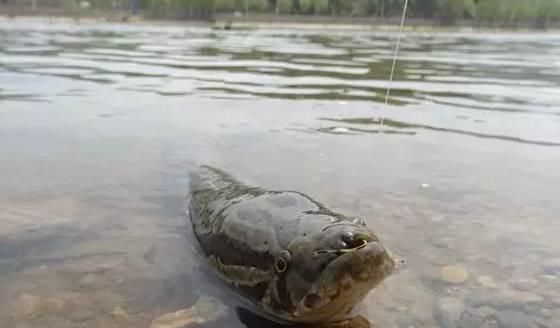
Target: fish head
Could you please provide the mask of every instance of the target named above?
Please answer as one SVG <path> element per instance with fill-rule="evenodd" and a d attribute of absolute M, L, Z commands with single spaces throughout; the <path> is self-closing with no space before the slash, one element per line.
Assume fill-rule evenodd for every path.
<path fill-rule="evenodd" d="M 345 320 L 355 305 L 362 301 L 369 291 L 380 283 L 394 271 L 395 263 L 388 249 L 383 246 L 374 233 L 363 224 L 345 220 L 339 223 L 307 229 L 308 233 L 294 237 L 289 246 L 290 262 L 283 279 L 280 279 L 281 287 L 281 293 L 289 304 L 291 320 L 301 322 L 332 322 Z"/>

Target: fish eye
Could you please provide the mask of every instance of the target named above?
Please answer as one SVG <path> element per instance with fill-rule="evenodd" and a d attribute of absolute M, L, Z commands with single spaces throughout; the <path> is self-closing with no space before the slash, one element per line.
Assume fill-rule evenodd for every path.
<path fill-rule="evenodd" d="M 282 273 L 286 271 L 288 266 L 288 262 L 291 258 L 290 252 L 286 251 L 282 251 L 284 252 L 280 253 L 275 262 L 275 268 L 277 272 Z"/>
<path fill-rule="evenodd" d="M 276 270 L 280 273 L 285 272 L 287 268 L 287 264 L 286 260 L 281 257 L 279 257 L 276 261 L 275 266 Z"/>

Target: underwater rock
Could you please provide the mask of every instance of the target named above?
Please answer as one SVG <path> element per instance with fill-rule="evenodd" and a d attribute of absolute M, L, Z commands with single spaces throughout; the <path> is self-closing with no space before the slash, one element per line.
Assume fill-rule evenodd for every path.
<path fill-rule="evenodd" d="M 560 258 L 554 258 L 556 259 L 551 259 L 543 261 L 541 265 L 541 266 L 545 272 L 549 274 L 553 274 L 560 273 Z"/>
<path fill-rule="evenodd" d="M 540 304 L 545 300 L 542 296 L 534 294 L 530 292 L 516 291 L 510 290 L 493 293 L 486 291 L 479 290 L 474 292 L 467 296 L 466 301 L 468 305 L 473 307 L 490 306 L 497 309 L 508 309 L 523 310 L 527 304 Z"/>
<path fill-rule="evenodd" d="M 492 289 L 496 289 L 497 287 L 497 285 L 493 278 L 489 276 L 479 276 L 477 279 L 478 283 L 482 286 L 486 288 Z"/>
<path fill-rule="evenodd" d="M 62 311 L 65 306 L 66 302 L 62 299 L 53 297 L 49 298 L 45 301 L 45 308 L 50 312 L 56 313 Z"/>
<path fill-rule="evenodd" d="M 529 328 L 529 318 L 525 313 L 517 311 L 509 310 L 505 310 L 497 313 L 496 318 L 499 324 L 499 328 Z"/>
<path fill-rule="evenodd" d="M 468 272 L 464 269 L 458 266 L 446 266 L 441 269 L 440 276 L 441 280 L 442 280 L 448 283 L 455 284 L 461 284 L 468 280 L 469 276 Z"/>
<path fill-rule="evenodd" d="M 122 307 L 118 306 L 110 313 L 113 317 L 121 319 L 129 319 L 129 315 Z"/>
<path fill-rule="evenodd" d="M 433 315 L 435 320 L 444 328 L 456 328 L 461 317 L 465 309 L 465 305 L 460 299 L 451 297 L 443 297 L 438 299 L 434 307 Z"/>
<path fill-rule="evenodd" d="M 543 308 L 543 309 L 540 310 L 540 315 L 544 318 L 548 318 L 546 319 L 552 318 L 554 314 L 553 313 L 551 310 Z"/>
<path fill-rule="evenodd" d="M 516 290 L 527 291 L 533 290 L 538 284 L 538 281 L 534 279 L 528 278 L 523 278 L 519 279 L 515 279 L 511 281 L 510 282 L 510 286 Z"/>
<path fill-rule="evenodd" d="M 100 286 L 101 282 L 100 278 L 96 275 L 91 273 L 89 273 L 80 278 L 77 282 L 79 288 L 85 289 L 90 288 L 95 288 Z"/>
<path fill-rule="evenodd" d="M 26 318 L 31 318 L 37 316 L 39 312 L 41 304 L 41 300 L 39 296 L 33 294 L 27 293 L 22 293 L 17 299 L 14 305 L 14 314 L 16 319 L 23 318 L 28 317 Z"/>
<path fill-rule="evenodd" d="M 476 308 L 468 308 L 463 314 L 460 321 L 459 328 L 478 328 L 482 326 L 487 320 L 495 316 L 497 312 L 496 310 L 492 308 L 487 306 Z"/>
<path fill-rule="evenodd" d="M 174 312 L 165 314 L 158 317 L 152 321 L 150 328 L 181 328 L 188 327 L 194 324 L 201 324 L 206 322 L 215 320 L 226 314 L 227 307 L 218 300 L 212 297 L 202 296 L 192 307 Z"/>
<path fill-rule="evenodd" d="M 479 328 L 499 328 L 498 323 L 496 320 L 492 319 L 493 320 L 489 320 L 483 323 Z"/>
<path fill-rule="evenodd" d="M 95 312 L 92 310 L 88 308 L 76 308 L 67 313 L 66 317 L 71 320 L 78 323 L 81 322 L 87 321 L 93 319 L 95 316 Z"/>

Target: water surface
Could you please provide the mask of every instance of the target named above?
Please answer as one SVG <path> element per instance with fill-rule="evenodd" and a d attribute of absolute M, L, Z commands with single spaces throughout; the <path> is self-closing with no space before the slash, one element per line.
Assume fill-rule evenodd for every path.
<path fill-rule="evenodd" d="M 148 327 L 156 316 L 192 306 L 200 296 L 212 295 L 229 304 L 229 297 L 204 274 L 194 253 L 185 214 L 189 169 L 204 163 L 223 168 L 245 182 L 268 188 L 303 191 L 343 213 L 362 216 L 396 254 L 408 264 L 369 295 L 362 313 L 377 327 L 455 327 L 442 319 L 442 305 L 451 298 L 460 307 L 459 327 L 511 327 L 511 321 L 530 327 L 556 327 L 560 319 L 560 230 L 558 192 L 560 176 L 560 36 L 546 33 L 406 32 L 389 105 L 383 104 L 395 33 L 371 30 L 269 29 L 226 31 L 178 25 L 126 25 L 15 20 L 0 23 L 0 327 Z M 210 327 L 263 327 L 267 323 L 248 321 L 231 308 L 226 316 L 203 325 Z M 440 270 L 447 265 L 461 268 L 469 273 L 467 281 L 455 285 L 442 281 Z"/>

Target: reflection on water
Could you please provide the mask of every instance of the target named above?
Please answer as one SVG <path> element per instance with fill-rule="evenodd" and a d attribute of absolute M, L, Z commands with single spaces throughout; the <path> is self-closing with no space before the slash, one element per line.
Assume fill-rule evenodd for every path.
<path fill-rule="evenodd" d="M 407 132 L 403 132 L 396 130 L 382 130 L 384 126 L 400 129 L 423 129 L 451 133 L 462 134 L 482 138 L 494 139 L 539 145 L 548 146 L 560 146 L 560 143 L 544 141 L 528 140 L 522 138 L 496 135 L 479 133 L 468 131 L 445 128 L 419 124 L 412 124 L 400 121 L 389 119 L 354 118 L 346 119 L 328 119 L 326 118 L 322 120 L 358 125 L 374 125 L 379 128 L 375 130 L 361 129 L 353 127 L 347 128 L 336 127 L 332 128 L 323 128 L 318 131 L 334 133 L 343 133 L 344 129 L 351 131 L 371 133 L 399 133 L 406 134 Z M 483 120 L 474 120 L 478 123 L 483 123 Z M 408 132 L 410 134 L 416 134 L 413 132 Z"/>
<path fill-rule="evenodd" d="M 0 323 L 0 327 L 149 327 L 154 318 L 183 309 L 194 318 L 201 313 L 219 313 L 200 301 L 212 296 L 229 306 L 225 315 L 198 320 L 205 327 L 273 327 L 268 323 L 237 308 L 238 300 L 207 273 L 192 242 L 184 214 L 188 170 L 202 163 L 224 168 L 246 182 L 272 189 L 300 190 L 347 214 L 363 216 L 397 255 L 406 259 L 408 264 L 370 295 L 359 312 L 371 321 L 371 327 L 555 328 L 560 320 L 560 230 L 558 194 L 560 150 L 560 39 L 556 34 L 406 33 L 390 105 L 382 105 L 395 34 L 376 31 L 326 31 L 303 29 L 216 31 L 204 27 L 50 23 L 33 20 L 0 21 Z"/>

